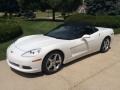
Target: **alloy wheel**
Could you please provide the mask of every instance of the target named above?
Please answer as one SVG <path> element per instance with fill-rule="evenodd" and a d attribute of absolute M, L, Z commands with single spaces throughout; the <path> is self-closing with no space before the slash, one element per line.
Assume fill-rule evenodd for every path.
<path fill-rule="evenodd" d="M 60 67 L 62 63 L 62 58 L 60 54 L 54 54 L 50 55 L 47 61 L 46 66 L 47 70 L 51 72 L 53 72 L 57 71 Z"/>

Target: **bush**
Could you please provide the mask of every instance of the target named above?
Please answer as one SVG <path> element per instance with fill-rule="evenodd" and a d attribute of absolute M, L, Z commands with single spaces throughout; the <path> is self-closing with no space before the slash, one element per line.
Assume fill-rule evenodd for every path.
<path fill-rule="evenodd" d="M 0 23 L 0 43 L 13 39 L 23 34 L 21 27 L 19 25 L 10 23 Z"/>
<path fill-rule="evenodd" d="M 118 29 L 114 29 L 114 33 L 116 34 L 120 34 L 120 28 L 116 28 Z"/>
<path fill-rule="evenodd" d="M 82 14 L 84 15 L 78 14 L 74 14 L 76 15 L 73 15 L 69 17 L 65 20 L 65 23 L 70 22 L 86 22 L 91 24 L 91 25 L 103 27 L 117 28 L 120 27 L 120 16 L 98 16 L 86 15 Z"/>

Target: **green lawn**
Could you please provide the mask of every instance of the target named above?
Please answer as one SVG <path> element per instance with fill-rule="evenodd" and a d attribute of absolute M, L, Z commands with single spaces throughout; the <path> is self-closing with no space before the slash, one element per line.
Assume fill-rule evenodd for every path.
<path fill-rule="evenodd" d="M 36 18 L 40 18 L 43 17 L 41 18 L 46 17 L 52 17 L 52 11 L 47 12 L 43 12 L 39 11 L 37 12 L 36 13 Z M 62 14 L 60 12 L 56 12 L 55 14 L 56 16 L 60 16 Z"/>
<path fill-rule="evenodd" d="M 8 21 L 12 23 L 13 22 L 14 22 L 18 23 L 22 28 L 24 33 L 23 36 L 35 34 L 43 34 L 47 32 L 55 27 L 61 23 L 62 22 L 58 22 L 46 21 L 27 21 L 20 19 L 14 19 L 16 20 L 12 20 Z M 0 44 L 0 60 L 1 60 L 5 59 L 6 55 L 5 57 L 6 53 L 6 50 L 9 45 L 17 39 L 13 40 L 12 40 L 8 42 Z M 2 23 L 1 21 L 0 23 Z"/>

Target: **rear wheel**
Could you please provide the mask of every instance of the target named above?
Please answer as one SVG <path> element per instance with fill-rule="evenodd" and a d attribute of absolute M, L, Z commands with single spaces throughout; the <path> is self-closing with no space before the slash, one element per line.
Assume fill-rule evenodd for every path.
<path fill-rule="evenodd" d="M 105 53 L 103 52 L 107 52 L 110 48 L 110 37 L 109 39 L 108 37 L 104 39 L 101 46 L 100 52 Z"/>
<path fill-rule="evenodd" d="M 60 70 L 62 66 L 63 61 L 63 57 L 61 53 L 57 51 L 55 51 L 50 53 L 45 57 L 45 59 L 43 61 L 42 65 L 42 69 L 43 73 L 48 74 L 52 74 Z"/>

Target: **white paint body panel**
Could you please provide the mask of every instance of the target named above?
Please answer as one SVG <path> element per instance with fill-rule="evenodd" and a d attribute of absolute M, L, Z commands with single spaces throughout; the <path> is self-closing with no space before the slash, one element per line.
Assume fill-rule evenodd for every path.
<path fill-rule="evenodd" d="M 28 36 L 21 38 L 14 43 L 9 47 L 8 46 L 7 53 L 7 62 L 9 66 L 17 70 L 22 72 L 31 73 L 40 72 L 41 70 L 42 61 L 43 61 L 45 56 L 50 52 L 54 50 L 61 50 L 64 54 L 64 64 L 79 58 L 83 56 L 87 55 L 91 53 L 99 51 L 101 46 L 102 42 L 106 36 L 110 36 L 112 40 L 114 33 L 112 29 L 108 28 L 95 27 L 98 29 L 98 32 L 94 33 L 95 34 L 90 35 L 90 38 L 86 38 L 86 39 L 81 38 L 73 40 L 65 40 L 57 39 L 50 37 L 42 35 L 34 35 Z M 34 57 L 23 57 L 22 54 L 30 50 L 35 49 L 39 49 L 39 48 L 41 49 L 40 54 Z M 22 68 L 23 65 L 32 67 L 32 69 L 31 70 L 27 70 Z M 10 62 L 12 62 L 16 63 L 20 65 L 20 67 L 17 67 L 11 64 Z M 39 60 L 37 59 L 41 59 L 41 61 L 37 62 L 31 62 L 34 60 Z M 10 52 L 13 51 L 13 53 Z"/>

